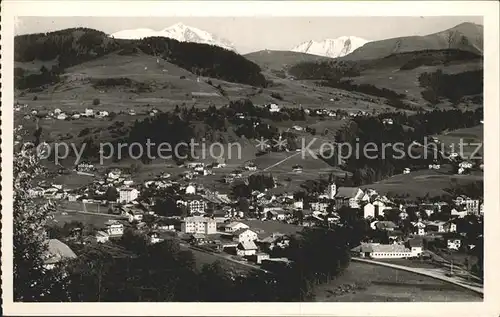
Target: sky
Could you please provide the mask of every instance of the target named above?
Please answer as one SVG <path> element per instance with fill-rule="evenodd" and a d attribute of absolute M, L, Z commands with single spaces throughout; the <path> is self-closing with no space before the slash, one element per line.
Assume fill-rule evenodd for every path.
<path fill-rule="evenodd" d="M 316 17 L 312 18 L 304 17 L 159 17 L 48 17 L 17 17 L 15 21 L 16 25 L 15 31 L 16 35 L 33 33 L 48 32 L 73 27 L 86 27 L 96 29 L 109 34 L 126 29 L 149 28 L 158 31 L 179 22 L 201 29 L 228 40 L 233 43 L 239 53 L 243 54 L 264 49 L 275 50 L 288 50 L 303 42 L 311 40 L 320 41 L 327 38 L 336 38 L 342 36 L 355 36 L 370 40 L 378 40 L 402 36 L 423 35 L 435 33 L 455 26 L 464 22 L 472 22 L 478 24 L 483 24 L 482 17 L 453 16 L 413 17 Z"/>

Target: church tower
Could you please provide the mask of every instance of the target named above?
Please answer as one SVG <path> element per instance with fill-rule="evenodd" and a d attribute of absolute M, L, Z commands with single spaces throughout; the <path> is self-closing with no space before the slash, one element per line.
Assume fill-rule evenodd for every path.
<path fill-rule="evenodd" d="M 330 183 L 328 186 L 327 190 L 327 194 L 329 199 L 334 199 L 335 196 L 337 192 L 337 187 L 335 183 Z"/>

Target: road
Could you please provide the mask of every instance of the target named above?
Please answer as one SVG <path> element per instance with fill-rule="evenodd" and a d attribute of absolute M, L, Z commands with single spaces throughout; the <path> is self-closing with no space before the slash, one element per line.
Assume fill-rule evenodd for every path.
<path fill-rule="evenodd" d="M 441 269 L 432 269 L 416 268 L 393 264 L 381 262 L 373 260 L 357 258 L 352 257 L 352 260 L 355 261 L 377 265 L 383 266 L 406 271 L 426 276 L 448 282 L 453 284 L 467 289 L 480 294 L 484 296 L 484 290 L 482 285 L 477 283 L 471 282 L 467 282 L 457 277 L 449 277 L 445 275 Z"/>

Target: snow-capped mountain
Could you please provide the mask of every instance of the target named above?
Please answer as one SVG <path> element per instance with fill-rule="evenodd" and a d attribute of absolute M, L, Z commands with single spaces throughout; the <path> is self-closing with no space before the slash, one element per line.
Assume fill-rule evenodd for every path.
<path fill-rule="evenodd" d="M 326 39 L 322 41 L 318 42 L 311 40 L 300 44 L 292 49 L 292 51 L 334 58 L 341 57 L 349 54 L 358 48 L 369 42 L 369 41 L 358 37 L 352 36 L 344 36 L 334 39 Z"/>
<path fill-rule="evenodd" d="M 179 41 L 215 45 L 229 50 L 236 51 L 233 44 L 229 41 L 207 32 L 194 27 L 188 26 L 182 23 L 178 23 L 159 31 L 145 28 L 134 29 L 128 30 L 124 30 L 111 34 L 111 36 L 117 39 L 140 39 L 148 37 L 165 37 L 174 39 Z"/>

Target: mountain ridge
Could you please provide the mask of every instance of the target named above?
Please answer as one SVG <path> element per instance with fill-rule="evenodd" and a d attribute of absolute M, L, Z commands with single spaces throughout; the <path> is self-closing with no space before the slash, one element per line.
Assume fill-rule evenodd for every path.
<path fill-rule="evenodd" d="M 138 40 L 150 37 L 164 37 L 174 39 L 181 42 L 189 42 L 201 44 L 206 44 L 218 46 L 231 51 L 237 52 L 233 44 L 228 40 L 198 28 L 186 25 L 180 22 L 158 31 L 147 28 L 142 28 L 123 30 L 110 34 L 111 37 L 117 39 L 131 39 Z"/>
<path fill-rule="evenodd" d="M 345 56 L 351 53 L 358 48 L 371 41 L 359 37 L 353 36 L 342 36 L 334 39 L 329 38 L 318 42 L 319 41 L 310 40 L 302 43 L 292 48 L 291 51 L 310 54 L 319 56 L 323 56 L 332 58 L 336 58 Z"/>

